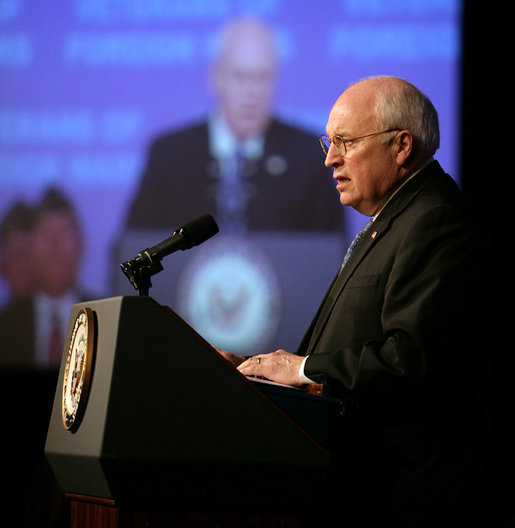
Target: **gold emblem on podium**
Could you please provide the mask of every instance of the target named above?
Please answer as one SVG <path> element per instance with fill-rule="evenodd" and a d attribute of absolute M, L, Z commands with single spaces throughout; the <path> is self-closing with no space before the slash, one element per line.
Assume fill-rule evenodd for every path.
<path fill-rule="evenodd" d="M 76 317 L 68 348 L 63 380 L 62 395 L 62 418 L 65 429 L 73 432 L 77 430 L 84 412 L 89 389 L 93 358 L 95 333 L 93 313 L 91 309 L 82 307 Z"/>

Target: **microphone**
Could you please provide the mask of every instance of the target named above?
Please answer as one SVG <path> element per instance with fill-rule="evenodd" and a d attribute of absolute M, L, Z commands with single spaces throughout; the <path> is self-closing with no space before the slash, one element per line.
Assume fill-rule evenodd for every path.
<path fill-rule="evenodd" d="M 134 260 L 138 260 L 143 264 L 153 264 L 159 261 L 166 256 L 176 251 L 189 249 L 202 243 L 213 236 L 218 233 L 219 229 L 217 224 L 211 215 L 207 214 L 189 222 L 175 231 L 172 236 L 152 247 L 141 251 Z"/>
<path fill-rule="evenodd" d="M 143 270 L 146 270 L 144 274 L 150 276 L 162 271 L 163 267 L 160 263 L 161 259 L 170 254 L 176 251 L 189 249 L 204 242 L 219 232 L 218 225 L 211 215 L 207 214 L 187 223 L 173 232 L 172 236 L 166 239 L 154 246 L 140 251 L 137 256 L 130 260 L 121 264 L 121 268 L 124 273 L 129 279 L 136 289 L 140 289 L 137 283 L 143 274 Z"/>

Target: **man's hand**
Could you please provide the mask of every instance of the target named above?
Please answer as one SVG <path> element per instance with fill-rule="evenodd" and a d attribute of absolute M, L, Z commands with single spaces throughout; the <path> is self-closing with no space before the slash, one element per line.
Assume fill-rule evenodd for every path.
<path fill-rule="evenodd" d="M 300 381 L 299 374 L 300 366 L 304 358 L 281 349 L 271 353 L 254 356 L 241 363 L 237 368 L 243 375 L 251 376 L 263 377 L 276 382 L 294 386 L 301 386 L 304 384 Z"/>
<path fill-rule="evenodd" d="M 222 357 L 224 357 L 229 363 L 235 367 L 237 367 L 246 360 L 245 359 L 244 357 L 233 354 L 225 350 L 219 348 L 212 345 Z"/>

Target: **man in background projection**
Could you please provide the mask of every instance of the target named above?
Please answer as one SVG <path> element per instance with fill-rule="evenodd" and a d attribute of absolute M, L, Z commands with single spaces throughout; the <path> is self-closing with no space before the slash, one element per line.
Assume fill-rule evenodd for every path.
<path fill-rule="evenodd" d="M 192 218 L 211 212 L 215 217 L 223 233 L 240 233 L 249 230 L 320 230 L 341 231 L 341 212 L 335 203 L 328 171 L 323 165 L 316 138 L 310 134 L 272 117 L 272 101 L 278 67 L 276 44 L 269 28 L 257 20 L 240 18 L 224 28 L 212 72 L 211 79 L 217 106 L 206 120 L 157 138 L 151 145 L 145 170 L 128 215 L 128 228 L 173 228 Z"/>
<path fill-rule="evenodd" d="M 81 229 L 72 205 L 64 195 L 56 189 L 51 188 L 45 194 L 39 203 L 33 210 L 32 218 L 30 254 L 25 257 L 30 264 L 33 289 L 31 295 L 7 304 L 0 313 L 0 327 L 2 338 L 0 345 L 0 366 L 18 369 L 33 369 L 43 371 L 58 371 L 70 309 L 71 305 L 90 296 L 78 290 L 78 272 L 82 256 L 83 242 Z M 59 337 L 52 338 L 52 334 Z"/>
<path fill-rule="evenodd" d="M 19 253 L 20 267 L 28 266 L 30 270 L 32 292 L 20 298 L 11 298 L 0 314 L 0 398 L 3 403 L 2 414 L 9 426 L 9 433 L 5 435 L 6 452 L 11 456 L 5 468 L 9 484 L 6 496 L 11 506 L 7 510 L 15 515 L 11 526 L 62 526 L 66 526 L 67 508 L 63 494 L 56 482 L 44 455 L 44 444 L 54 397 L 58 371 L 62 357 L 71 305 L 91 296 L 78 289 L 78 273 L 82 256 L 83 238 L 81 227 L 72 204 L 58 189 L 50 188 L 32 210 L 30 216 L 30 243 L 26 253 Z"/>

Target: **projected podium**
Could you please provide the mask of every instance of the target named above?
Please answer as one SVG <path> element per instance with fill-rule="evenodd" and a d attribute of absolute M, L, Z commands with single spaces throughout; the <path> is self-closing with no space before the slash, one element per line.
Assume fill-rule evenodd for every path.
<path fill-rule="evenodd" d="M 74 305 L 71 311 L 67 337 L 45 449 L 46 456 L 61 486 L 71 501 L 72 526 L 95 526 L 118 526 L 123 512 L 126 526 L 145 526 L 151 515 L 169 516 L 201 511 L 235 512 L 242 503 L 247 511 L 277 511 L 278 497 L 282 509 L 294 509 L 315 497 L 331 474 L 332 464 L 328 451 L 257 386 L 239 373 L 178 316 L 148 296 L 111 298 Z M 234 526 L 245 526 L 240 518 Z M 310 485 L 300 487 L 299 483 L 310 481 Z"/>

